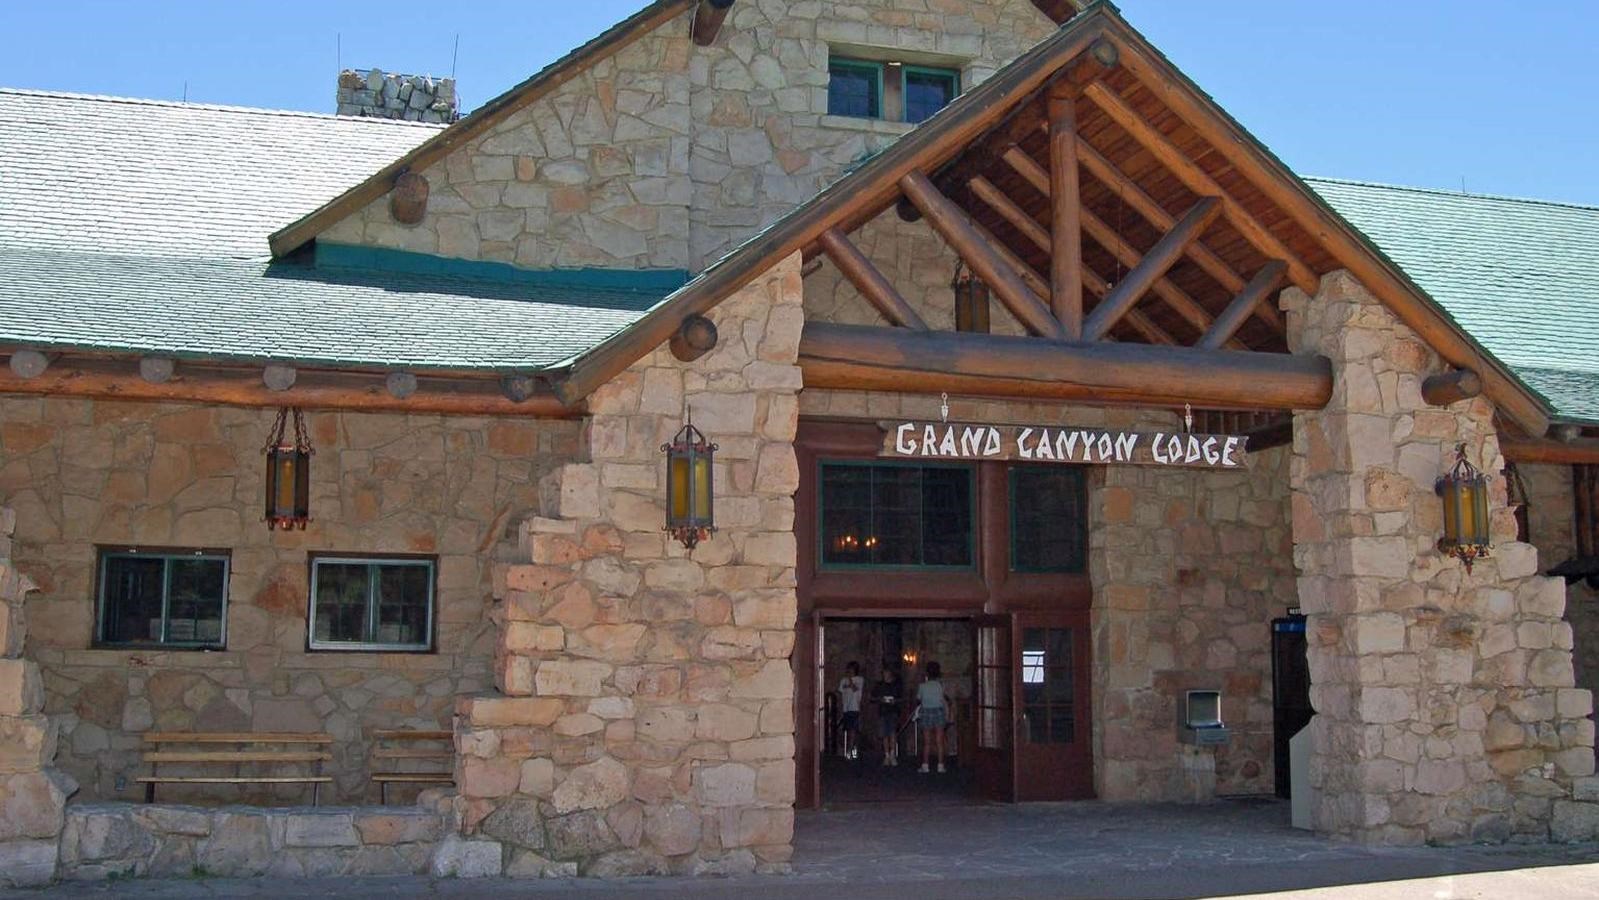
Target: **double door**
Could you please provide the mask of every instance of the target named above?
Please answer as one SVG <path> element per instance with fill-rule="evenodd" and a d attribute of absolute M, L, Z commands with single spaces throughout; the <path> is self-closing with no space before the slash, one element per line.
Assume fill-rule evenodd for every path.
<path fill-rule="evenodd" d="M 976 617 L 974 630 L 976 674 L 973 701 L 976 720 L 976 767 L 979 792 L 984 799 L 1006 802 L 1082 799 L 1093 797 L 1090 702 L 1088 612 L 1083 610 L 1063 612 L 1020 612 Z"/>

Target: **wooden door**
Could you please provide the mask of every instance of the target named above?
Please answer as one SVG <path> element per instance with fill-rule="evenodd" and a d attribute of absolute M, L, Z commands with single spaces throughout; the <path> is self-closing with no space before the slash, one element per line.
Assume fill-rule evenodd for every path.
<path fill-rule="evenodd" d="M 974 760 L 979 796 L 989 801 L 1014 802 L 1017 798 L 1015 747 L 1016 719 L 1014 701 L 1018 671 L 1012 656 L 1013 624 L 1011 615 L 983 615 L 974 618 L 975 661 L 976 665 L 973 705 L 975 727 Z"/>
<path fill-rule="evenodd" d="M 1088 615 L 1086 611 L 1042 612 L 1017 613 L 1012 635 L 1015 665 L 1015 760 L 1017 799 L 1027 801 L 1048 801 L 1092 798 L 1093 794 L 1093 764 L 1091 742 Z"/>

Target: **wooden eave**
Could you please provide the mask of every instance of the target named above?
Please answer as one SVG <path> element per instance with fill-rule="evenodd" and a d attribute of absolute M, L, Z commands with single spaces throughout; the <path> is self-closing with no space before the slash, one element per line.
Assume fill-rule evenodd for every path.
<path fill-rule="evenodd" d="M 824 253 L 823 234 L 847 235 L 915 193 L 924 205 L 945 197 L 992 242 L 994 257 L 1013 260 L 1034 295 L 1050 306 L 1049 100 L 1070 97 L 1082 169 L 1078 174 L 1083 268 L 1104 281 L 1082 285 L 1082 311 L 1088 316 L 1188 212 L 1213 201 L 1223 206 L 1128 313 L 1115 318 L 1106 338 L 1118 342 L 1224 346 L 1235 352 L 1287 353 L 1284 324 L 1272 300 L 1284 282 L 1315 295 L 1322 275 L 1346 268 L 1451 364 L 1480 373 L 1486 394 L 1528 435 L 1542 435 L 1549 423 L 1546 406 L 1464 332 L 1408 277 L 1165 59 L 1104 0 L 1086 5 L 1050 37 L 847 176 L 712 266 L 629 328 L 577 358 L 553 387 L 563 400 L 578 400 L 668 338 L 685 316 L 703 313 L 778 261 L 798 251 L 811 258 Z M 1016 307 L 1041 341 L 1061 336 L 1025 302 Z M 1247 289 L 1264 298 L 1242 319 L 1229 306 Z M 1283 283 L 1256 284 L 1279 267 L 1287 275 Z M 1116 53 L 1085 53 L 1100 41 L 1113 44 Z M 1226 318 L 1226 334 L 1212 334 L 1218 318 Z M 917 177 L 928 178 L 936 193 L 917 186 Z M 1115 57 L 1112 64 L 1093 63 L 1101 55 Z"/>
<path fill-rule="evenodd" d="M 613 55 L 666 22 L 696 6 L 697 0 L 656 0 L 424 142 L 394 162 L 307 215 L 270 235 L 269 244 L 273 258 L 282 258 L 307 243 L 323 231 L 388 193 L 402 174 L 428 168 L 516 112 L 545 97 L 598 62 Z"/>

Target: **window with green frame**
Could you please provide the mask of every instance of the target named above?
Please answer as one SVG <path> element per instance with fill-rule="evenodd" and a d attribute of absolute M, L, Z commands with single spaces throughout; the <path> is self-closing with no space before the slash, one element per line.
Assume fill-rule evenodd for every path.
<path fill-rule="evenodd" d="M 822 462 L 819 475 L 819 556 L 823 566 L 941 567 L 964 568 L 974 565 L 974 478 L 971 466 L 881 462 Z"/>
<path fill-rule="evenodd" d="M 1009 472 L 1011 570 L 1021 572 L 1084 572 L 1086 567 L 1087 522 L 1086 470 L 1080 467 L 1048 465 L 1044 466 L 1013 466 Z"/>
<path fill-rule="evenodd" d="M 225 644 L 225 619 L 230 559 L 225 551 L 157 549 L 103 549 L 99 551 L 96 642 L 100 646 L 157 646 L 193 649 L 222 649 Z"/>
<path fill-rule="evenodd" d="M 920 123 L 953 100 L 960 90 L 960 75 L 957 69 L 910 65 L 865 59 L 831 56 L 829 62 L 828 111 L 829 115 Z"/>
<path fill-rule="evenodd" d="M 309 647 L 315 650 L 401 651 L 425 651 L 432 650 L 435 588 L 435 561 L 429 557 L 355 557 L 319 555 L 311 558 L 310 589 L 311 598 Z"/>

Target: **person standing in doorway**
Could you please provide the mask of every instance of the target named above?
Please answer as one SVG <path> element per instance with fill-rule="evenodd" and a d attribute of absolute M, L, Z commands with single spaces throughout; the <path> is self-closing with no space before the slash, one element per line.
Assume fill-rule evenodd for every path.
<path fill-rule="evenodd" d="M 880 679 L 873 687 L 872 698 L 876 706 L 878 718 L 878 733 L 882 742 L 883 766 L 897 766 L 899 753 L 898 742 L 898 732 L 900 721 L 900 701 L 903 691 L 901 682 L 890 666 L 885 665 L 880 671 Z"/>
<path fill-rule="evenodd" d="M 842 756 L 847 759 L 854 759 L 858 757 L 860 711 L 862 698 L 865 691 L 865 685 L 858 662 L 853 661 L 847 664 L 845 677 L 841 680 L 838 688 L 841 701 L 843 739 L 842 744 Z"/>
<path fill-rule="evenodd" d="M 921 764 L 919 773 L 929 773 L 929 751 L 936 752 L 937 772 L 945 773 L 945 727 L 948 721 L 948 709 L 944 686 L 941 680 L 941 666 L 936 660 L 927 663 L 925 680 L 919 685 L 917 695 L 918 702 L 917 723 L 921 733 Z"/>

